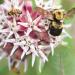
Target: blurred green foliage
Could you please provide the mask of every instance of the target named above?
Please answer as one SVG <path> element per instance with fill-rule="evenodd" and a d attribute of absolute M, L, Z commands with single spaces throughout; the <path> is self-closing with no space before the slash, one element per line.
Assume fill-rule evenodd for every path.
<path fill-rule="evenodd" d="M 3 3 L 3 0 L 0 0 L 0 4 Z"/>

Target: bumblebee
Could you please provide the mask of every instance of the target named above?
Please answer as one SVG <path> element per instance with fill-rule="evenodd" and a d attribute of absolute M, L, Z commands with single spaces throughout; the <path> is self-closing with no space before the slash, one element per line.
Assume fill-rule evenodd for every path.
<path fill-rule="evenodd" d="M 64 18 L 72 17 L 75 13 L 75 8 L 73 8 L 67 12 L 66 11 L 66 15 L 62 9 L 58 9 L 48 10 L 48 11 L 43 9 L 39 7 L 38 6 L 36 10 L 39 11 L 40 14 L 44 16 L 45 16 L 45 17 L 49 22 L 50 20 L 49 28 L 48 29 L 49 33 L 53 36 L 59 36 L 61 34 L 64 27 Z"/>
<path fill-rule="evenodd" d="M 63 23 L 64 15 L 63 11 L 59 10 L 60 9 L 55 9 L 52 13 L 53 16 L 53 20 L 48 19 L 51 21 L 51 22 L 49 26 L 49 33 L 54 36 L 59 36 L 61 33 L 64 26 Z"/>
<path fill-rule="evenodd" d="M 11 16 L 20 16 L 21 13 L 22 15 L 22 12 L 18 9 L 17 9 L 12 6 L 12 8 L 8 11 L 8 15 Z"/>

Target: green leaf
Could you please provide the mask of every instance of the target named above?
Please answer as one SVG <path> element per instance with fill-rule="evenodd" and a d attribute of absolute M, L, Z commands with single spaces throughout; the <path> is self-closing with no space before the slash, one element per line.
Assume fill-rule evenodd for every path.
<path fill-rule="evenodd" d="M 3 0 L 0 0 L 0 4 L 4 3 L 3 2 Z"/>

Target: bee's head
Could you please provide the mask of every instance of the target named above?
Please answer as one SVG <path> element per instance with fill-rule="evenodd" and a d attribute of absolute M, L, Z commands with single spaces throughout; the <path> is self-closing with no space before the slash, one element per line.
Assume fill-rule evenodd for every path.
<path fill-rule="evenodd" d="M 54 18 L 58 20 L 63 20 L 64 16 L 64 12 L 63 11 L 59 9 L 55 9 L 53 12 Z"/>

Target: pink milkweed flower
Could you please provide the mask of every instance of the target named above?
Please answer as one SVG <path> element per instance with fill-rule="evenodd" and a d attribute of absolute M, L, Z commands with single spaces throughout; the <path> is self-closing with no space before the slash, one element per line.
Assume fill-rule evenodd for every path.
<path fill-rule="evenodd" d="M 25 66 L 25 70 L 27 69 L 26 65 L 28 64 L 24 62 L 28 61 L 26 60 L 28 59 L 24 57 L 27 56 L 32 55 L 32 66 L 33 66 L 35 61 L 35 57 L 40 55 L 41 59 L 43 59 L 43 61 L 48 61 L 48 60 L 44 53 L 41 51 L 40 50 L 38 47 L 37 49 L 38 45 L 38 41 L 40 40 L 39 38 L 35 39 L 34 40 L 33 35 L 35 32 L 34 30 L 39 31 L 40 31 L 42 30 L 38 28 L 39 23 L 42 17 L 40 16 L 42 15 L 38 15 L 36 11 L 33 10 L 31 5 L 28 4 L 30 3 L 26 1 L 26 5 L 25 3 L 22 9 L 19 5 L 19 1 L 18 3 L 19 0 L 15 1 L 16 0 L 6 0 L 8 1 L 4 0 L 6 1 L 1 5 L 1 7 L 4 11 L 4 15 L 7 16 L 9 16 L 7 13 L 12 9 L 12 4 L 14 8 L 17 9 L 21 10 L 22 12 L 21 17 L 20 15 L 17 19 L 16 17 L 18 16 L 13 16 L 13 18 L 11 14 L 10 17 L 12 17 L 12 19 L 11 20 L 7 18 L 6 17 L 7 23 L 7 27 L 1 29 L 0 32 L 2 34 L 1 38 L 3 38 L 3 34 L 6 34 L 4 39 L 2 41 L 3 45 L 3 49 L 4 53 L 3 51 L 4 55 L 0 58 L 2 58 L 7 55 L 8 57 L 8 62 L 10 65 L 9 64 L 9 69 L 11 69 L 13 64 L 14 64 L 14 61 L 17 63 L 15 64 L 17 65 L 14 65 L 17 69 L 18 69 L 18 68 L 20 64 L 20 62 L 23 62 Z M 13 59 L 12 63 L 11 60 L 11 59 Z M 15 59 L 17 59 L 16 60 L 18 61 L 15 61 Z M 18 64 L 19 64 L 18 67 L 17 64 Z M 33 31 L 34 33 L 32 33 Z M 18 4 L 15 4 L 16 3 Z"/>
<path fill-rule="evenodd" d="M 17 9 L 21 10 L 23 6 L 24 1 L 22 0 L 4 0 L 4 2 L 5 3 L 1 4 L 1 6 L 4 10 L 9 11 L 12 7 L 12 6 Z"/>

